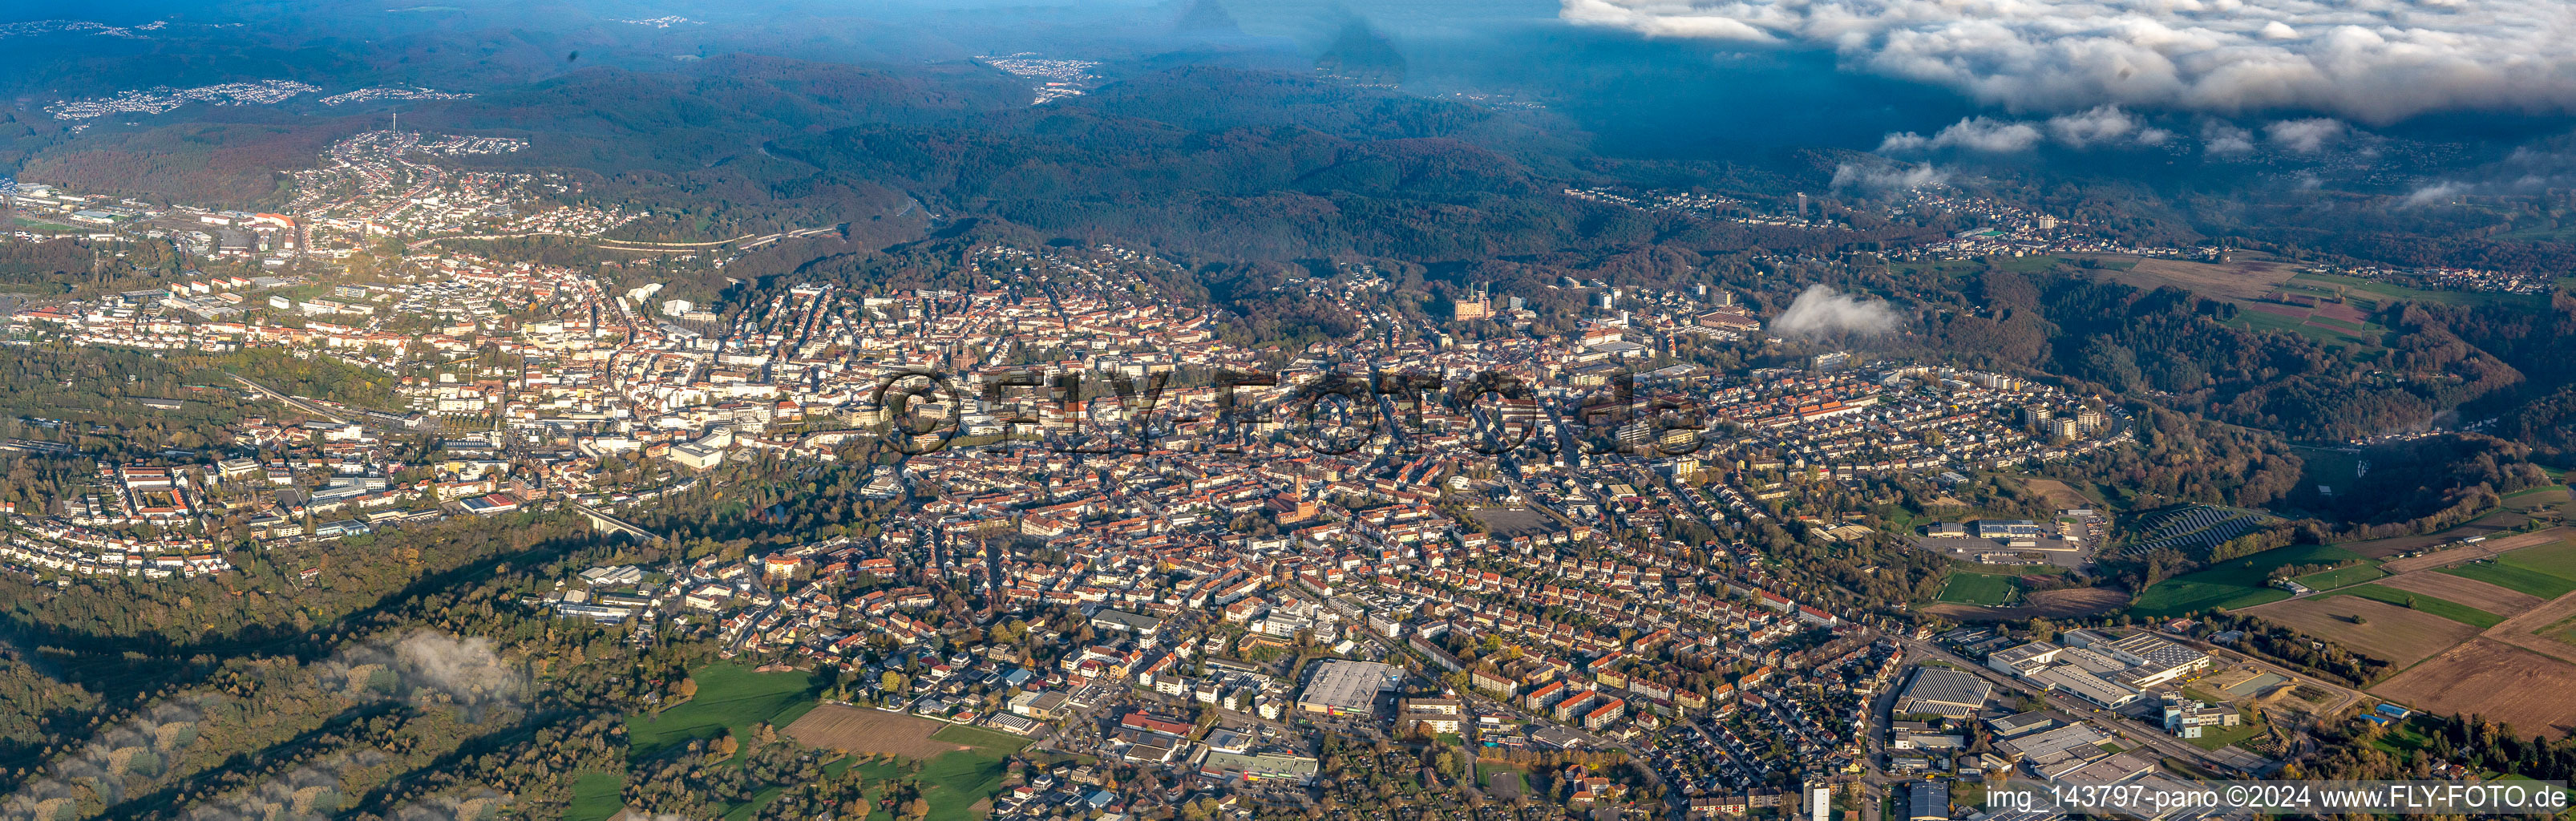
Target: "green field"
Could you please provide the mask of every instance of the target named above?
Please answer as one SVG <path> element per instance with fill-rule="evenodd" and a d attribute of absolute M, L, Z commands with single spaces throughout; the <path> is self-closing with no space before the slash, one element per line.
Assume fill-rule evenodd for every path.
<path fill-rule="evenodd" d="M 973 821 L 982 817 L 973 806 L 997 793 L 1006 770 L 1003 756 L 982 750 L 964 750 L 942 754 L 925 763 L 920 775 L 924 797 L 929 805 L 928 821 Z"/>
<path fill-rule="evenodd" d="M 2425 717 L 2411 716 L 2406 719 L 2386 726 L 2380 737 L 2370 742 L 2372 746 L 2392 754 L 2403 754 L 2423 751 L 2430 748 L 2431 742 Z"/>
<path fill-rule="evenodd" d="M 735 806 L 719 817 L 719 821 L 747 821 L 784 792 L 784 786 L 772 786 L 755 791 L 751 798 L 743 803 Z"/>
<path fill-rule="evenodd" d="M 658 717 L 642 712 L 627 717 L 631 759 L 641 760 L 696 739 L 712 739 L 728 732 L 748 740 L 754 727 L 764 721 L 781 728 L 818 704 L 816 696 L 826 684 L 817 677 L 801 672 L 757 673 L 739 664 L 716 664 L 692 673 L 698 687 L 694 698 L 662 711 Z"/>
<path fill-rule="evenodd" d="M 2576 647 L 2576 617 L 2569 617 L 2549 626 L 2533 631 L 2534 635 Z"/>
<path fill-rule="evenodd" d="M 2375 575 L 2378 563 L 2341 548 L 2328 545 L 2294 545 L 2229 560 L 2213 568 L 2161 581 L 2140 595 L 2129 612 L 2140 617 L 2167 618 L 2215 608 L 2237 609 L 2289 598 L 2290 592 L 2267 585 L 2267 576 L 2272 570 L 2289 565 L 2359 561 Z"/>
<path fill-rule="evenodd" d="M 981 751 L 1002 755 L 1018 752 L 1030 744 L 1030 739 L 990 729 L 959 724 L 952 724 L 931 734 L 930 739 L 977 748 Z"/>
<path fill-rule="evenodd" d="M 2502 616 L 2469 606 L 2422 594 L 2405 591 L 2374 584 L 2366 584 L 2339 591 L 2335 595 L 2350 595 L 2404 607 L 2484 629 L 2500 623 L 2504 620 Z"/>
<path fill-rule="evenodd" d="M 2566 492 L 2570 489 L 2564 483 L 2544 486 L 2528 488 L 2503 495 L 2501 499 L 2509 502 L 2536 496 L 2553 495 L 2553 499 L 2564 499 Z M 2554 477 L 2562 475 L 2547 468 L 2543 468 L 2544 472 L 2550 473 Z"/>
<path fill-rule="evenodd" d="M 2489 562 L 2479 562 L 2443 569 L 2439 572 L 2485 582 L 2546 599 L 2552 599 L 2576 590 L 2576 581 L 2511 563 L 2508 558 Z"/>
<path fill-rule="evenodd" d="M 2576 541 L 2563 540 L 2555 543 L 2514 550 L 2504 555 L 2501 562 L 2562 578 L 2576 579 Z"/>
<path fill-rule="evenodd" d="M 2342 286 L 2347 295 L 2375 296 L 2393 300 L 2406 300 L 2467 307 L 2507 307 L 2523 309 L 2537 308 L 2546 305 L 2546 297 L 2488 292 L 2449 291 L 2425 291 L 2389 283 L 2346 276 L 2303 272 L 2293 277 L 2292 282 L 2322 283 Z"/>
<path fill-rule="evenodd" d="M 2018 580 L 2010 576 L 1954 572 L 1936 600 L 1943 602 L 1977 605 L 2007 605 L 2019 599 Z"/>
<path fill-rule="evenodd" d="M 2251 310 L 2239 313 L 2235 325 L 2248 330 L 2289 332 L 2305 336 L 2320 344 L 2331 346 L 2356 346 L 2366 348 L 2378 348 L 2381 337 L 2377 334 L 2364 334 L 2344 331 L 2337 328 L 2305 323 L 2302 319 L 2264 312 Z"/>
<path fill-rule="evenodd" d="M 873 760 L 854 766 L 850 757 L 845 757 L 823 768 L 827 774 L 836 776 L 854 770 L 866 785 L 865 794 L 872 807 L 877 799 L 883 797 L 887 787 L 903 776 L 903 768 L 893 761 Z M 883 808 L 876 808 L 871 813 L 868 821 L 892 821 L 895 817 Z"/>
<path fill-rule="evenodd" d="M 2362 564 L 2338 569 L 2296 577 L 2293 580 L 2313 590 L 2324 591 L 2379 579 L 2387 575 L 2374 564 Z"/>
<path fill-rule="evenodd" d="M 49 232 L 75 232 L 84 230 L 72 226 L 28 218 L 22 214 L 15 218 L 16 226 L 27 230 Z"/>
<path fill-rule="evenodd" d="M 2255 716 L 2248 711 L 2240 710 L 2244 722 L 2235 727 L 2204 727 L 2199 738 L 2185 739 L 2188 743 L 2205 750 L 2214 751 L 2261 736 L 2265 733 L 2265 726 L 2254 722 Z"/>
<path fill-rule="evenodd" d="M 606 821 L 625 808 L 621 793 L 624 782 L 623 774 L 594 772 L 583 774 L 576 779 L 573 785 L 571 799 L 563 815 L 564 821 Z"/>

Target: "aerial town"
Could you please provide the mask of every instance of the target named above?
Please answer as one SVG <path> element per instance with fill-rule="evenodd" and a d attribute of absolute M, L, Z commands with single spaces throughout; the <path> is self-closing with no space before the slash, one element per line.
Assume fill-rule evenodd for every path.
<path fill-rule="evenodd" d="M 1651 792 L 1696 815 L 1796 805 L 1817 791 L 1855 802 L 1895 731 L 1898 774 L 2004 766 L 2007 758 L 1927 759 L 1926 731 L 1872 701 L 1899 688 L 1929 704 L 1920 637 L 1890 635 L 1778 589 L 1751 551 L 1689 547 L 1683 529 L 1770 520 L 1797 486 L 1901 475 L 1939 482 L 2055 461 L 2125 440 L 2127 422 L 2094 400 L 2009 376 L 1835 354 L 1736 374 L 1661 362 L 1681 339 L 1760 336 L 1765 321 L 1725 293 L 1627 293 L 1579 282 L 1594 315 L 1573 335 L 1464 341 L 1378 306 L 1386 281 L 1364 265 L 1301 286 L 1391 331 L 1278 355 L 1222 342 L 1204 312 L 1141 296 L 1155 256 L 1106 244 L 1091 248 L 981 248 L 971 263 L 994 288 L 869 296 L 804 284 L 727 317 L 568 269 L 423 249 L 371 284 L 332 284 L 332 275 L 206 276 L 160 290 L 22 305 L 6 329 L 20 343 L 324 356 L 394 377 L 396 404 L 365 408 L 283 394 L 247 379 L 211 388 L 279 405 L 229 432 L 265 457 L 98 465 L 93 490 L 57 511 L 12 511 L 5 567 L 41 580 L 110 573 L 152 579 L 232 571 L 207 538 L 218 523 L 237 525 L 274 550 L 443 520 L 570 507 L 620 529 L 623 514 L 744 460 L 833 461 L 853 438 L 897 436 L 921 420 L 945 433 L 901 466 L 877 466 L 866 496 L 910 501 L 877 531 L 758 555 L 582 570 L 526 605 L 566 618 L 705 634 L 741 657 L 848 673 L 865 684 L 841 705 L 976 726 L 1244 797 L 1314 789 L 1323 749 L 1430 737 L 1522 762 L 1529 781 L 1499 788 L 1577 808 L 1634 806 Z M 324 169 L 302 174 L 291 216 L 142 208 L 33 185 L 21 201 L 100 214 L 128 230 L 189 216 L 212 232 L 192 250 L 281 260 L 343 257 L 370 237 L 506 230 L 604 231 L 611 217 L 512 217 L 546 179 L 456 172 L 421 156 L 516 150 L 512 142 L 380 131 L 331 146 Z M 1344 374 L 1415 375 L 1392 416 L 1331 443 L 1301 412 Z M 1098 800 L 1105 773 L 1067 774 L 1007 794 L 995 815 L 1037 818 Z M 2092 667 L 2025 669 L 1997 667 L 2131 706 L 2156 680 L 2075 685 Z M 1437 401 L 1472 376 L 1501 377 L 1532 390 L 1479 408 Z M 1452 314 L 1526 326 L 1518 301 L 1478 293 Z M 1598 396 L 1617 389 L 1687 413 L 1605 413 Z M 2010 535 L 1983 543 L 1988 561 L 2038 560 Z M 602 485 L 608 462 L 649 465 L 647 482 Z M 1981 720 L 1990 704 L 1953 694 L 1944 721 Z M 967 622 L 992 638 L 977 646 L 945 640 Z M 2063 745 L 2025 760 L 2042 767 L 2078 759 Z M 1825 522 L 1838 539 L 1869 534 L 1858 522 Z"/>
<path fill-rule="evenodd" d="M 1073 59 L 1047 58 L 1033 51 L 1007 55 L 978 57 L 982 63 L 1010 74 L 1036 81 L 1035 94 L 1030 104 L 1036 105 L 1063 98 L 1082 95 L 1099 78 L 1091 72 L 1100 65 L 1095 61 Z"/>
<path fill-rule="evenodd" d="M 590 204 L 566 175 L 461 169 L 450 160 L 525 151 L 526 140 L 388 129 L 333 142 L 277 214 L 149 203 L 29 183 L 13 189 L 17 213 L 69 229 L 20 237 L 166 238 L 196 266 L 164 287 L 11 301 L 2 336 L 10 346 L 323 358 L 385 382 L 381 402 L 326 401 L 240 376 L 137 402 L 140 413 L 181 414 L 210 397 L 261 404 L 213 446 L 107 461 L 64 444 L 78 424 L 30 416 L 0 451 L 82 464 L 83 487 L 47 509 L 9 508 L 0 569 L 64 592 L 103 576 L 150 584 L 240 573 L 217 534 L 244 534 L 261 553 L 313 557 L 290 576 L 307 585 L 385 532 L 541 512 L 578 516 L 617 538 L 664 539 L 639 523 L 663 499 L 770 471 L 865 465 L 858 496 L 887 510 L 865 528 L 781 549 L 693 553 L 665 562 L 574 565 L 514 605 L 536 616 L 712 642 L 723 658 L 840 680 L 820 709 L 773 731 L 824 747 L 853 727 L 895 720 L 974 728 L 1063 761 L 995 793 L 992 818 L 1119 817 L 1151 807 L 1332 807 L 1402 783 L 1466 817 L 1694 818 L 1823 816 L 2044 821 L 2056 810 L 1986 806 L 1985 790 L 2020 779 L 2166 789 L 2199 774 L 2271 777 L 2282 762 L 2245 749 L 2283 700 L 2325 711 L 2366 697 L 2291 668 L 2201 649 L 2246 637 L 2184 618 L 2117 631 L 1922 627 L 1788 578 L 1745 535 L 1794 517 L 1824 546 L 1895 538 L 1935 562 L 2087 572 L 2111 538 L 2103 512 L 2066 505 L 2053 518 L 1899 522 L 1800 503 L 1815 492 L 1946 494 L 2136 443 L 2139 423 L 2124 406 L 2048 381 L 1824 345 L 1759 367 L 1711 367 L 1683 354 L 1713 343 L 1777 344 L 1792 330 L 1723 289 L 1643 290 L 1568 278 L 1543 287 L 1584 306 L 1573 324 L 1544 327 L 1525 295 L 1480 286 L 1429 315 L 1392 308 L 1387 272 L 1351 261 L 1277 286 L 1357 318 L 1359 333 L 1292 345 L 1230 343 L 1210 309 L 1157 292 L 1174 260 L 1120 244 L 975 245 L 959 287 L 863 290 L 787 277 L 724 309 L 667 293 L 642 263 L 576 268 L 443 248 L 442 239 L 600 238 L 646 214 Z M 1891 209 L 1936 208 L 1979 226 L 1896 256 L 1932 261 L 2065 252 L 2177 257 L 2218 252 L 2119 247 L 2007 202 L 1916 192 Z M 1723 195 L 1565 188 L 1574 199 L 1753 227 L 1849 229 L 1804 193 L 1768 206 Z M 2177 546 L 2210 549 L 2255 529 L 2260 516 L 2199 505 L 2139 523 L 2131 554 Z M 158 110 L 181 99 L 267 102 L 316 88 L 270 84 L 58 104 L 57 118 Z M 1035 103 L 1081 94 L 1095 64 L 1017 54 L 984 62 L 1042 82 Z M 2473 269 L 2319 271 L 2481 290 L 2525 287 Z M 324 104 L 462 97 L 423 88 L 348 91 Z M 803 228 L 737 246 L 716 268 L 763 244 L 837 230 Z"/>
<path fill-rule="evenodd" d="M 308 84 L 285 80 L 267 80 L 258 82 L 229 83 L 180 89 L 164 88 L 125 91 L 109 97 L 57 101 L 44 107 L 57 120 L 81 120 L 129 113 L 158 114 L 167 112 L 188 104 L 201 102 L 216 105 L 247 105 L 280 103 L 304 93 L 319 92 L 320 88 Z"/>

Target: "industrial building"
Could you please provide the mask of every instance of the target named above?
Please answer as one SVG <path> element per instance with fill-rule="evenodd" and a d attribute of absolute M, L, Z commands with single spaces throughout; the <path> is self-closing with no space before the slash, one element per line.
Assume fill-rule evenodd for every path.
<path fill-rule="evenodd" d="M 1982 706 L 1991 692 L 1992 685 L 1976 675 L 1949 669 L 1926 667 L 1920 669 L 1896 701 L 1895 710 L 1898 714 L 1934 714 L 1952 717 L 1973 716 Z"/>

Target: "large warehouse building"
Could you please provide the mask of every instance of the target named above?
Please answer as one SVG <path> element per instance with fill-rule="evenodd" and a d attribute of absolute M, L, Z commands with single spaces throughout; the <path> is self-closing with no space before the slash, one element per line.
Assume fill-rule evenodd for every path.
<path fill-rule="evenodd" d="M 1374 715 L 1380 694 L 1397 689 L 1403 678 L 1402 668 L 1382 663 L 1340 660 L 1318 662 L 1299 697 L 1298 706 L 1306 711 L 1334 715 Z"/>

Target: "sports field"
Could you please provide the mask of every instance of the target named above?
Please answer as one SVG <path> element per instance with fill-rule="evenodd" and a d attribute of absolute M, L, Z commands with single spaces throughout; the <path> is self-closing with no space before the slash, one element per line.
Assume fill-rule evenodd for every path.
<path fill-rule="evenodd" d="M 2010 604 L 2019 598 L 2019 588 L 2016 578 L 2011 576 L 1963 572 L 1953 572 L 1937 601 L 1963 604 L 1997 606 Z"/>

